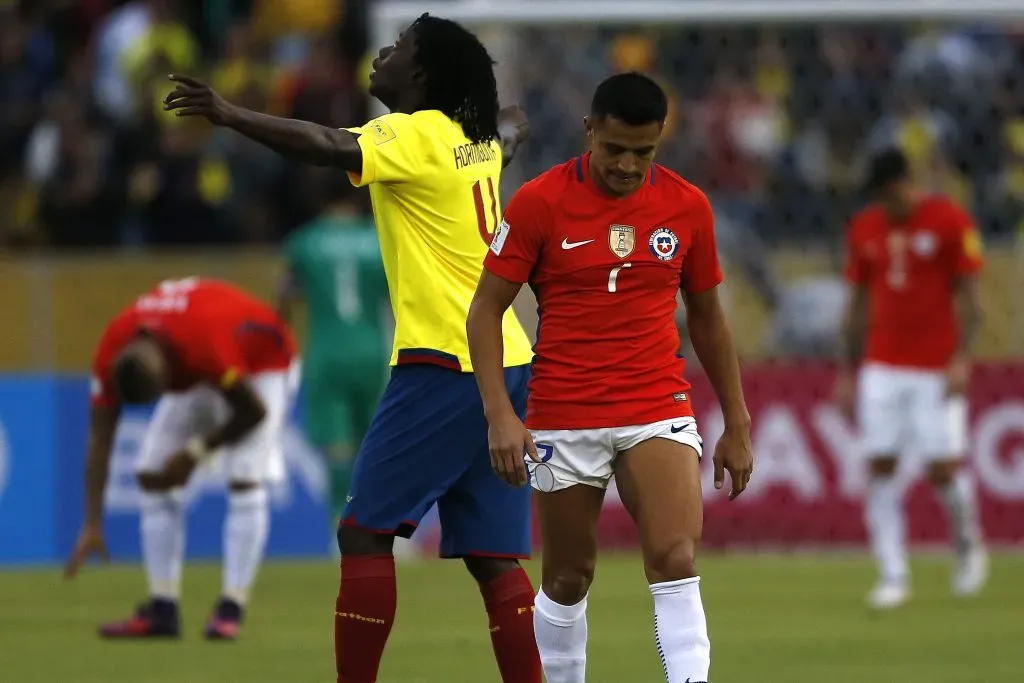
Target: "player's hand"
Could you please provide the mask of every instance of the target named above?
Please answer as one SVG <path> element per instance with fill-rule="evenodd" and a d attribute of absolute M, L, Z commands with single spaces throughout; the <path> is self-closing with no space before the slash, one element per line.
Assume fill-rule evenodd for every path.
<path fill-rule="evenodd" d="M 516 138 L 518 142 L 522 142 L 528 139 L 531 131 L 529 122 L 525 111 L 518 105 L 511 105 L 500 110 L 498 114 L 498 121 L 499 129 L 503 126 L 510 126 L 514 128 L 516 132 Z"/>
<path fill-rule="evenodd" d="M 109 561 L 109 552 L 106 545 L 103 533 L 102 525 L 86 524 L 81 530 L 72 553 L 67 562 L 64 569 L 64 578 L 69 580 L 75 578 L 81 568 L 88 559 L 93 556 L 99 556 L 104 562 Z"/>
<path fill-rule="evenodd" d="M 528 475 L 524 458 L 524 453 L 536 462 L 540 461 L 532 436 L 517 415 L 511 410 L 508 414 L 489 423 L 488 441 L 492 467 L 497 475 L 512 487 L 520 487 L 528 483 Z"/>
<path fill-rule="evenodd" d="M 965 395 L 971 371 L 970 363 L 968 359 L 962 356 L 956 356 L 947 367 L 946 372 L 946 397 Z"/>
<path fill-rule="evenodd" d="M 843 415 L 853 423 L 855 416 L 855 407 L 856 381 L 853 373 L 849 370 L 842 368 L 837 376 L 833 392 L 833 396 L 835 403 Z"/>
<path fill-rule="evenodd" d="M 186 485 L 196 467 L 197 463 L 195 459 L 192 455 L 185 451 L 180 451 L 171 457 L 165 466 L 161 474 L 166 484 L 173 488 L 178 488 Z"/>
<path fill-rule="evenodd" d="M 721 489 L 724 485 L 725 471 L 729 471 L 731 482 L 730 501 L 739 496 L 746 488 L 753 471 L 753 460 L 749 426 L 727 426 L 723 434 L 716 444 L 713 460 L 714 470 L 714 483 L 715 489 Z"/>
<path fill-rule="evenodd" d="M 167 78 L 176 84 L 175 88 L 165 97 L 163 102 L 165 111 L 175 111 L 177 116 L 202 116 L 215 125 L 230 125 L 235 107 L 226 101 L 207 84 L 189 76 L 176 74 L 172 74 Z"/>

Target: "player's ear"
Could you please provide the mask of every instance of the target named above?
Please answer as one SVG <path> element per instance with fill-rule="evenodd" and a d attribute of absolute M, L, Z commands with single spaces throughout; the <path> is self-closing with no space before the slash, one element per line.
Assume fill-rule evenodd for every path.
<path fill-rule="evenodd" d="M 585 132 L 587 136 L 588 140 L 592 142 L 593 133 L 594 133 L 592 117 L 588 115 L 583 117 L 583 121 Z"/>

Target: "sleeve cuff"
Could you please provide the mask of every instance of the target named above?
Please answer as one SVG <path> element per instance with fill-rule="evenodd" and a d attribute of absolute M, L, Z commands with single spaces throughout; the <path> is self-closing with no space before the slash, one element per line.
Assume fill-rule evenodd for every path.
<path fill-rule="evenodd" d="M 484 268 L 489 272 L 508 281 L 520 284 L 525 284 L 529 279 L 529 274 L 523 276 L 518 272 L 519 270 L 512 262 L 488 258 L 484 261 Z"/>
<path fill-rule="evenodd" d="M 376 174 L 372 145 L 368 141 L 368 137 L 360 127 L 344 128 L 343 129 L 353 134 L 362 152 L 362 168 L 361 173 L 356 173 L 348 172 L 347 175 L 351 184 L 356 187 L 363 187 L 375 182 Z"/>

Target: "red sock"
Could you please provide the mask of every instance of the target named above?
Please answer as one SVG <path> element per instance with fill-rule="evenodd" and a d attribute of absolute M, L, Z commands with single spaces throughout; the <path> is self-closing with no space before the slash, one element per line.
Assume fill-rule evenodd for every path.
<path fill-rule="evenodd" d="M 542 683 L 542 669 L 534 634 L 533 621 L 534 592 L 529 577 L 521 567 L 500 576 L 488 584 L 482 585 L 481 589 L 489 619 L 491 639 L 502 683 Z"/>
<path fill-rule="evenodd" d="M 341 560 L 341 579 L 335 614 L 335 646 L 337 683 L 374 683 L 377 678 L 380 662 L 396 614 L 397 598 L 394 557 L 388 555 L 343 556 Z"/>

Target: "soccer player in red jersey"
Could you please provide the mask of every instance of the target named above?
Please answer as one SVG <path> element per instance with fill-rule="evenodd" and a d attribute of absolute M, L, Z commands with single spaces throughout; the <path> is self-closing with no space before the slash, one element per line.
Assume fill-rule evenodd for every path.
<path fill-rule="evenodd" d="M 209 639 L 233 639 L 237 636 L 248 595 L 261 561 L 269 529 L 269 506 L 265 485 L 285 476 L 281 439 L 291 389 L 295 348 L 291 333 L 270 307 L 232 285 L 214 280 L 193 278 L 165 282 L 143 295 L 114 318 L 101 338 L 93 364 L 91 426 L 85 477 L 85 521 L 65 574 L 72 579 L 91 554 L 107 554 L 103 533 L 103 504 L 112 444 L 122 405 L 158 402 L 137 458 L 143 560 L 148 580 L 149 597 L 132 618 L 101 626 L 100 635 L 110 638 L 174 637 L 180 636 L 179 597 L 184 550 L 185 512 L 181 492 L 195 467 L 214 453 L 221 453 L 228 479 L 228 511 L 224 527 L 223 591 L 204 632 Z"/>
<path fill-rule="evenodd" d="M 878 200 L 854 217 L 848 229 L 846 277 L 851 287 L 836 393 L 838 401 L 851 415 L 855 412 L 871 475 L 865 506 L 866 524 L 881 577 L 867 600 L 877 608 L 896 607 L 909 596 L 904 514 L 896 472 L 898 455 L 913 450 L 927 462 L 927 476 L 939 492 L 948 512 L 958 562 L 953 577 L 953 592 L 962 596 L 977 594 L 987 579 L 988 563 L 983 545 L 973 482 L 961 466 L 966 453 L 967 408 L 965 393 L 970 365 L 969 350 L 979 322 L 977 274 L 982 267 L 981 241 L 970 216 L 946 196 L 928 194 L 914 183 L 904 154 L 890 149 L 873 158 L 868 185 Z"/>
<path fill-rule="evenodd" d="M 489 441 L 493 467 L 512 485 L 533 484 L 543 543 L 542 586 L 535 600 L 534 628 L 548 683 L 582 683 L 585 679 L 587 628 L 585 612 L 596 559 L 598 519 L 609 480 L 615 475 L 620 497 L 638 527 L 647 577 L 654 600 L 656 641 L 668 682 L 708 681 L 710 649 L 694 557 L 703 524 L 699 465 L 703 445 L 692 411 L 675 322 L 676 292 L 683 291 L 692 343 L 719 397 L 726 426 L 715 452 L 715 486 L 722 487 L 726 468 L 731 473 L 733 499 L 745 489 L 752 470 L 749 427 L 734 344 L 716 293 L 722 277 L 717 257 L 711 207 L 703 192 L 654 161 L 668 108 L 664 91 L 644 75 L 629 73 L 610 77 L 597 88 L 586 125 L 590 151 L 529 181 L 513 197 L 492 243 L 467 322 L 470 349 L 490 428 Z M 537 293 L 540 323 L 525 427 L 506 398 L 501 368 L 501 317 L 525 282 Z"/>

